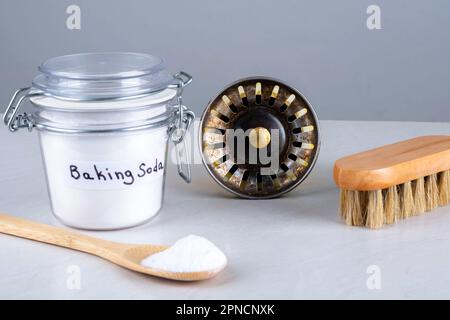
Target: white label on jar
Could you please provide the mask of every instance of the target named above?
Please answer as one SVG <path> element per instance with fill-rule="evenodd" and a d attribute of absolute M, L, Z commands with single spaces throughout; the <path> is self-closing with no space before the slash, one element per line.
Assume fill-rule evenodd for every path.
<path fill-rule="evenodd" d="M 85 189 L 121 189 L 153 181 L 164 174 L 165 165 L 163 161 L 165 159 L 155 158 L 154 159 L 145 161 L 128 161 L 124 162 L 110 161 L 71 161 L 67 162 L 65 176 L 66 183 L 73 187 Z"/>

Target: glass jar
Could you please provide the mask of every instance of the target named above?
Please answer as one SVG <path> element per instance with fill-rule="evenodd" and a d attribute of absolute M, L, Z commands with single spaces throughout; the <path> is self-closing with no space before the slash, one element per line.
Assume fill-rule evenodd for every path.
<path fill-rule="evenodd" d="M 168 139 L 175 143 L 179 173 L 185 181 L 190 182 L 190 171 L 184 137 L 195 115 L 183 105 L 181 95 L 184 87 L 193 79 L 183 71 L 172 76 L 166 69 L 161 59 L 150 55 L 135 53 L 89 53 L 63 56 L 50 59 L 39 67 L 40 73 L 34 79 L 31 87 L 16 91 L 4 115 L 4 122 L 12 132 L 25 128 L 38 130 L 52 210 L 55 216 L 66 225 L 83 229 L 106 230 L 124 228 L 141 224 L 155 216 L 162 206 L 167 159 Z M 33 106 L 33 112 L 19 114 L 21 103 L 28 98 Z"/>

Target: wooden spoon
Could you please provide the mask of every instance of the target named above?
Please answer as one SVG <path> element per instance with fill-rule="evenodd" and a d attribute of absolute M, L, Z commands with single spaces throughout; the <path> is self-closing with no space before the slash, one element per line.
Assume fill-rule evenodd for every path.
<path fill-rule="evenodd" d="M 165 250 L 169 246 L 155 245 L 141 245 L 120 243 L 100 239 L 84 235 L 60 228 L 33 222 L 23 219 L 3 214 L 0 214 L 0 233 L 3 233 L 33 240 L 43 242 L 68 248 L 84 252 L 98 256 L 118 265 L 131 270 L 157 277 L 181 281 L 195 281 L 204 280 L 213 277 L 223 269 L 211 270 L 207 270 L 199 272 L 172 272 L 161 270 L 157 270 L 139 265 L 142 260 L 152 254 Z"/>

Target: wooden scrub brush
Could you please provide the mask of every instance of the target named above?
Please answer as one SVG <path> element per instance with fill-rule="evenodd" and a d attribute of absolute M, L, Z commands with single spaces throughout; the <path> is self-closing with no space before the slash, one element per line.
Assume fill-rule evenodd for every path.
<path fill-rule="evenodd" d="M 424 136 L 380 147 L 345 157 L 336 161 L 334 167 L 334 179 L 337 186 L 341 189 L 340 200 L 340 209 L 341 215 L 346 224 L 354 226 L 364 226 L 370 228 L 379 228 L 386 224 L 391 224 L 398 220 L 422 213 L 450 203 L 450 136 Z"/>

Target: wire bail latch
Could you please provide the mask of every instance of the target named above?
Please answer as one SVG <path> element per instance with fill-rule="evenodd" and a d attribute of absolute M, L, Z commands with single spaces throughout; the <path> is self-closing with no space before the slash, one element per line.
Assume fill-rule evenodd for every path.
<path fill-rule="evenodd" d="M 34 120 L 31 114 L 24 112 L 26 113 L 19 114 L 19 111 L 22 104 L 27 98 L 43 94 L 39 92 L 31 92 L 29 87 L 25 87 L 27 88 L 22 88 L 16 91 L 10 101 L 3 116 L 4 123 L 12 133 L 22 128 L 27 128 L 31 132 L 35 124 Z"/>
<path fill-rule="evenodd" d="M 171 139 L 174 142 L 176 155 L 177 167 L 179 174 L 188 184 L 191 180 L 190 155 L 187 141 L 185 138 L 188 131 L 196 115 L 183 104 L 182 95 L 184 87 L 192 81 L 192 77 L 188 74 L 184 72 L 179 72 L 174 77 L 178 79 L 177 92 L 177 109 L 175 112 L 175 120 L 169 131 Z"/>

